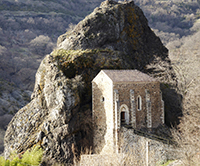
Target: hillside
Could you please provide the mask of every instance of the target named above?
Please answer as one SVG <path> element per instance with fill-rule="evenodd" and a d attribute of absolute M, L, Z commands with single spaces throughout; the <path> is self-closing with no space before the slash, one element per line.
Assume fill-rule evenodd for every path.
<path fill-rule="evenodd" d="M 25 89 L 33 90 L 33 85 L 35 72 L 40 62 L 44 55 L 51 52 L 59 35 L 65 32 L 68 27 L 69 23 L 76 23 L 82 19 L 87 14 L 93 10 L 95 6 L 101 3 L 97 1 L 90 2 L 84 1 L 78 1 L 74 2 L 70 1 L 64 1 L 0 1 L 0 11 L 1 15 L 0 20 L 1 24 L 0 25 L 0 51 L 3 61 L 1 59 L 1 65 L 0 76 L 8 81 L 13 82 L 18 86 Z M 26 70 L 28 70 L 28 75 L 26 74 Z"/>
<path fill-rule="evenodd" d="M 73 25 L 69 23 L 75 24 L 82 19 L 96 7 L 100 4 L 100 0 L 88 1 L 84 0 L 70 1 L 60 0 L 56 1 L 50 0 L 30 1 L 18 0 L 20 1 L 10 0 L 0 1 L 0 91 L 0 116 L 5 117 L 11 118 L 11 115 L 5 115 L 6 113 L 15 114 L 16 112 L 30 101 L 30 96 L 33 89 L 36 71 L 45 55 L 51 52 L 55 46 L 58 36 L 62 34 Z M 1 127 L 5 128 L 8 121 L 4 121 L 0 126 Z"/>
<path fill-rule="evenodd" d="M 135 2 L 142 8 L 145 14 L 145 15 L 148 19 L 150 25 L 155 31 L 159 36 L 165 45 L 171 41 L 180 38 L 184 36 L 190 35 L 194 32 L 194 28 L 193 30 L 189 29 L 192 28 L 195 22 L 199 19 L 200 15 L 199 5 L 198 1 L 176 0 L 169 1 L 153 0 L 142 1 L 136 0 Z"/>

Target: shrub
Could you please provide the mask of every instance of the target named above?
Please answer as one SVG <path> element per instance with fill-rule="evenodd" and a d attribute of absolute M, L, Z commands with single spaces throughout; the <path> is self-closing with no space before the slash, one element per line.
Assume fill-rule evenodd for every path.
<path fill-rule="evenodd" d="M 34 166 L 32 165 L 36 166 L 40 164 L 43 154 L 43 149 L 38 146 L 36 146 L 30 150 L 28 150 L 22 155 L 21 156 L 16 154 L 17 153 L 13 153 L 10 157 L 12 159 L 8 160 L 5 160 L 4 157 L 0 157 L 0 166 Z"/>

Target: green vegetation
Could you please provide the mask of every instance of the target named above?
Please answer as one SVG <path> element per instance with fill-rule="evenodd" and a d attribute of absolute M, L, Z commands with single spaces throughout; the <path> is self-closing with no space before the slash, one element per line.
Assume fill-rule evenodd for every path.
<path fill-rule="evenodd" d="M 0 165 L 3 166 L 34 166 L 32 165 L 36 166 L 40 164 L 43 154 L 43 150 L 38 146 L 35 147 L 30 150 L 27 150 L 24 154 L 20 155 L 15 154 L 17 153 L 12 154 L 10 158 L 12 159 L 9 160 L 5 160 L 4 157 L 0 157 Z"/>
<path fill-rule="evenodd" d="M 164 163 L 161 165 L 159 166 L 168 166 L 171 162 L 172 164 L 173 160 L 168 160 L 168 161 Z"/>
<path fill-rule="evenodd" d="M 92 78 L 88 79 L 91 75 L 92 71 L 89 69 L 96 70 L 97 72 L 102 68 L 109 68 L 113 69 L 120 68 L 121 64 L 121 62 L 119 59 L 119 54 L 121 54 L 117 51 L 113 51 L 109 49 L 96 49 L 76 50 L 68 50 L 61 49 L 57 50 L 54 50 L 52 54 L 54 58 L 58 63 L 58 68 L 62 70 L 68 78 L 73 78 L 77 75 L 80 75 L 84 70 L 83 76 L 84 80 L 88 80 L 86 84 L 90 82 Z M 109 56 L 112 55 L 118 55 L 113 58 Z"/>

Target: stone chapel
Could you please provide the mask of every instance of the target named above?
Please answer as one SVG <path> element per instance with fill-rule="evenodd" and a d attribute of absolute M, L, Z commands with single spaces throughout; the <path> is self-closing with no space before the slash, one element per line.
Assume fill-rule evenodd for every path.
<path fill-rule="evenodd" d="M 92 84 L 92 100 L 93 114 L 94 140 L 94 145 L 93 149 L 95 153 L 99 153 L 103 154 L 110 153 L 118 153 L 119 149 L 118 145 L 119 139 L 120 130 L 121 126 L 123 126 L 139 130 L 143 128 L 149 129 L 158 127 L 160 125 L 164 124 L 164 103 L 162 99 L 162 94 L 160 88 L 160 83 L 155 79 L 137 70 L 101 70 L 97 76 L 93 79 Z"/>

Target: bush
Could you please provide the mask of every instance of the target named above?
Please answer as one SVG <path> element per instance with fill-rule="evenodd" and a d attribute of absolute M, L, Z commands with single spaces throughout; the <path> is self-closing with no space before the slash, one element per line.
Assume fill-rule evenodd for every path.
<path fill-rule="evenodd" d="M 30 150 L 27 150 L 24 154 L 20 156 L 15 153 L 10 156 L 11 159 L 9 160 L 5 160 L 4 157 L 0 157 L 0 166 L 34 166 L 32 165 L 36 166 L 40 164 L 43 154 L 43 149 L 38 146 L 36 146 Z"/>

